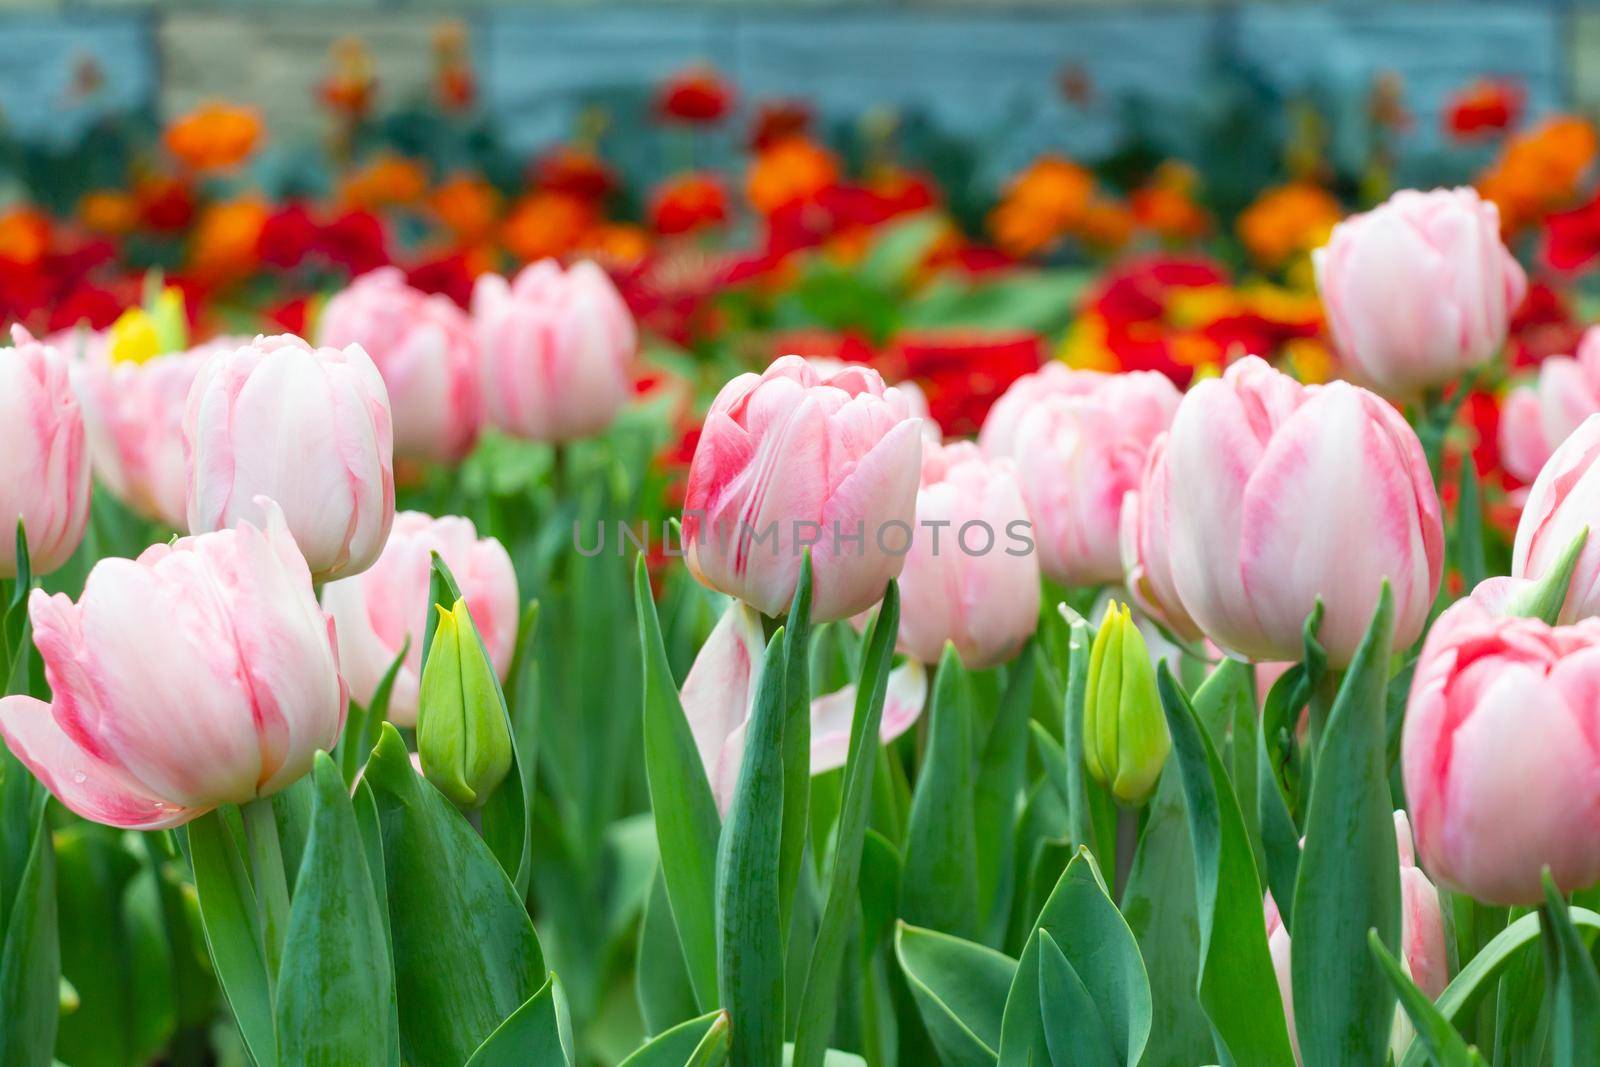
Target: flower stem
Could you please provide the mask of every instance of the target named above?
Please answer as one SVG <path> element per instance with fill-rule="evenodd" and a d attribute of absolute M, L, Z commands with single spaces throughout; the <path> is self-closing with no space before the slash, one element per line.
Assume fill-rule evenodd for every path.
<path fill-rule="evenodd" d="M 240 806 L 246 836 L 251 877 L 254 885 L 270 982 L 275 984 L 284 949 L 290 912 L 290 902 L 279 836 L 270 798 L 259 798 Z"/>

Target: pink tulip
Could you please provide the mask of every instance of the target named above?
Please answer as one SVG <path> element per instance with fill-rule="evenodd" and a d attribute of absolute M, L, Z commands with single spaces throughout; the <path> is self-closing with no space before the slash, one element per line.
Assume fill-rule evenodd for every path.
<path fill-rule="evenodd" d="M 1169 529 L 1167 475 L 1165 456 L 1166 434 L 1161 434 L 1151 447 L 1139 486 L 1124 497 L 1121 518 L 1121 550 L 1127 590 L 1138 609 L 1183 641 L 1196 642 L 1203 634 L 1184 608 L 1178 595 L 1169 557 Z"/>
<path fill-rule="evenodd" d="M 1395 610 L 1394 647 L 1406 647 L 1420 635 L 1441 577 L 1444 544 L 1439 502 L 1418 438 L 1394 407 L 1364 389 L 1342 382 L 1306 387 L 1251 356 L 1232 365 L 1222 378 L 1200 382 L 1189 391 L 1176 415 L 1166 447 L 1169 561 L 1180 601 L 1203 632 L 1220 646 L 1256 660 L 1296 660 L 1303 654 L 1303 625 L 1320 597 L 1325 608 L 1318 637 L 1335 667 L 1348 664 L 1371 620 L 1385 579 L 1393 590 Z"/>
<path fill-rule="evenodd" d="M 17 577 L 16 529 L 19 518 L 24 526 L 31 567 L 34 574 L 49 574 L 67 561 L 81 542 L 89 515 L 90 467 L 83 416 L 70 384 L 67 362 L 56 349 L 36 341 L 19 326 L 13 328 L 14 347 L 0 350 L 0 579 Z"/>
<path fill-rule="evenodd" d="M 866 366 L 854 365 L 825 378 L 797 355 L 775 360 L 763 374 L 745 373 L 726 384 L 711 404 L 690 469 L 683 522 L 686 563 L 701 583 L 739 598 L 769 616 L 781 613 L 793 598 L 805 547 L 811 546 L 814 569 L 813 619 L 820 622 L 845 618 L 872 606 L 902 569 L 912 536 L 922 444 L 920 420 L 910 415 L 906 398 Z"/>
<path fill-rule="evenodd" d="M 1511 570 L 1515 578 L 1538 580 L 1557 562 L 1581 530 L 1588 526 L 1590 534 L 1579 557 L 1560 618 L 1564 622 L 1600 615 L 1600 471 L 1595 462 L 1600 453 L 1600 415 L 1589 416 L 1555 451 L 1532 484 L 1515 535 Z"/>
<path fill-rule="evenodd" d="M 294 335 L 266 337 L 213 357 L 202 367 L 189 394 L 183 429 L 188 471 L 187 513 L 189 530 L 199 533 L 226 528 L 242 521 L 261 522 L 260 496 L 277 502 L 318 582 L 357 574 L 375 561 L 388 535 L 394 512 L 391 421 L 386 390 L 375 366 L 358 344 L 342 349 L 314 348 Z"/>
<path fill-rule="evenodd" d="M 911 416 L 922 420 L 922 426 L 925 438 L 936 443 L 942 441 L 943 435 L 938 423 L 932 419 L 925 392 L 914 380 L 902 380 L 894 383 L 894 388 L 903 395 Z M 805 360 L 821 378 L 827 379 L 851 367 L 864 365 L 829 356 L 805 356 Z"/>
<path fill-rule="evenodd" d="M 1091 371 L 1071 371 L 1056 363 L 1015 382 L 986 417 L 980 440 L 986 455 L 1014 457 L 1024 498 L 1034 525 L 1043 572 L 1068 586 L 1094 586 L 1123 579 L 1120 538 L 1123 497 L 1139 485 L 1152 443 L 1168 426 L 1181 398 L 1177 388 L 1162 374 L 1149 372 L 1109 375 Z"/>
<path fill-rule="evenodd" d="M 1552 356 L 1540 362 L 1537 382 L 1512 389 L 1503 402 L 1498 440 L 1506 470 L 1524 482 L 1532 482 L 1555 450 L 1589 416 L 1600 412 L 1600 328 L 1587 329 L 1574 357 Z"/>
<path fill-rule="evenodd" d="M 409 637 L 410 643 L 391 690 L 387 718 L 403 727 L 416 725 L 424 625 L 430 606 L 431 554 L 437 552 L 454 575 L 497 674 L 504 682 L 515 651 L 520 607 L 517 578 L 506 550 L 494 537 L 479 538 L 471 520 L 450 516 L 436 519 L 419 512 L 403 512 L 396 516 L 390 537 L 377 561 L 360 575 L 328 584 L 322 591 L 322 604 L 336 622 L 340 659 L 354 699 L 369 706 L 379 684 Z"/>
<path fill-rule="evenodd" d="M 1415 863 L 1410 823 L 1404 811 L 1395 811 L 1394 822 L 1399 862 L 1402 915 L 1399 959 L 1410 978 L 1430 1000 L 1437 998 L 1450 982 L 1445 923 L 1436 887 Z M 1290 934 L 1281 921 L 1281 915 L 1269 891 L 1264 902 L 1268 941 L 1297 1063 L 1300 1059 L 1292 991 Z M 1414 1031 L 1404 1010 L 1397 1006 L 1392 1027 L 1391 1047 L 1399 1057 L 1409 1044 Z"/>
<path fill-rule="evenodd" d="M 483 417 L 476 336 L 469 317 L 445 296 L 429 295 L 408 286 L 398 268 L 384 267 L 362 276 L 329 300 L 319 319 L 319 343 L 339 349 L 357 343 L 372 358 L 385 382 L 393 414 L 395 458 L 431 462 L 456 462 L 466 455 L 475 443 Z"/>
<path fill-rule="evenodd" d="M 479 277 L 472 299 L 472 314 L 481 351 L 482 381 L 489 420 L 506 432 L 529 439 L 558 442 L 594 435 L 607 428 L 632 394 L 631 369 L 638 341 L 633 317 L 605 272 L 587 260 L 564 271 L 554 260 L 543 260 L 524 268 L 511 282 L 493 273 Z"/>
<path fill-rule="evenodd" d="M 1433 625 L 1416 668 L 1402 734 L 1402 771 L 1423 867 L 1441 883 L 1493 905 L 1532 904 L 1542 901 L 1541 870 L 1547 865 L 1564 893 L 1600 882 L 1600 620 L 1553 627 L 1533 618 L 1501 617 L 1475 596 L 1452 605 Z"/>
<path fill-rule="evenodd" d="M 1498 208 L 1470 188 L 1400 191 L 1374 210 L 1350 217 L 1335 227 L 1327 245 L 1313 254 L 1318 283 L 1335 344 L 1342 358 L 1358 375 L 1389 395 L 1408 398 L 1427 388 L 1445 385 L 1493 357 L 1505 343 L 1509 319 L 1526 294 L 1526 274 L 1501 241 Z"/>
<path fill-rule="evenodd" d="M 187 529 L 186 501 L 187 477 L 182 426 L 188 393 L 201 368 L 212 355 L 223 354 L 248 342 L 226 337 L 183 352 L 159 355 L 145 362 L 112 361 L 104 345 L 83 345 L 83 355 L 72 367 L 73 384 L 83 408 L 94 474 L 109 492 L 136 513 L 178 531 Z"/>
<path fill-rule="evenodd" d="M 952 642 L 966 667 L 982 670 L 1012 658 L 1036 628 L 1040 602 L 1040 572 L 1026 512 L 1010 459 L 986 460 L 975 444 L 966 441 L 942 447 L 931 442 L 924 445 L 921 488 L 917 495 L 915 535 L 899 580 L 902 605 L 898 638 L 901 651 L 926 664 L 937 663 L 947 642 Z"/>
<path fill-rule="evenodd" d="M 343 725 L 347 696 L 340 674 L 331 621 L 316 605 L 309 571 L 274 504 L 263 500 L 264 528 L 248 525 L 152 546 L 136 560 L 107 558 L 94 565 L 79 601 L 35 590 L 29 603 L 34 635 L 54 697 L 51 705 L 24 695 L 0 699 L 0 731 L 8 746 L 64 805 L 87 820 L 147 831 L 182 824 L 221 804 L 246 802 L 282 790 L 309 771 L 315 751 L 332 749 Z"/>
<path fill-rule="evenodd" d="M 746 728 L 759 686 L 766 643 L 760 616 L 745 603 L 733 600 L 701 648 L 683 684 L 680 698 L 719 809 L 725 814 L 731 801 L 744 751 Z M 815 775 L 844 765 L 848 747 L 856 690 L 851 686 L 812 702 L 811 774 Z M 880 727 L 881 741 L 890 743 L 912 725 L 920 713 L 927 693 L 927 675 L 921 664 L 913 660 L 891 672 Z"/>

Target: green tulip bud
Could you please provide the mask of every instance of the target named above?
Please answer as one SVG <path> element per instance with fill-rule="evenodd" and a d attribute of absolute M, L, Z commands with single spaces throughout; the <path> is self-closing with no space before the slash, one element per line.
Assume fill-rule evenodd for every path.
<path fill-rule="evenodd" d="M 463 600 L 457 599 L 451 611 L 436 605 L 439 616 L 420 683 L 417 734 L 419 759 L 425 777 L 459 807 L 471 809 L 482 805 L 511 769 L 511 740 L 496 678 Z"/>
<path fill-rule="evenodd" d="M 1138 806 L 1147 800 L 1158 779 L 1170 749 L 1170 734 L 1159 702 L 1155 674 L 1146 643 L 1126 607 L 1113 602 L 1108 607 L 1091 649 L 1084 705 L 1084 747 L 1087 770 L 1123 804 Z"/>

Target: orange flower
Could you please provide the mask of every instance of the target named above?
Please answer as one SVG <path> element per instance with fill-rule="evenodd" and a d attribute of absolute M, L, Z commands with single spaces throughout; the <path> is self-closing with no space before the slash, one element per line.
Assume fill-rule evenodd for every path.
<path fill-rule="evenodd" d="M 839 162 L 828 150 L 801 136 L 791 136 L 758 153 L 747 174 L 746 195 L 753 207 L 764 215 L 770 215 L 784 207 L 813 200 L 824 190 L 838 182 Z"/>
<path fill-rule="evenodd" d="M 137 225 L 139 217 L 139 207 L 133 196 L 120 190 L 100 190 L 87 194 L 78 201 L 77 216 L 84 227 L 92 232 L 114 236 L 125 234 Z"/>
<path fill-rule="evenodd" d="M 448 111 L 461 111 L 470 107 L 476 99 L 476 83 L 470 60 L 466 27 L 460 20 L 448 19 L 435 26 L 433 37 L 435 64 L 435 94 L 441 107 Z"/>
<path fill-rule="evenodd" d="M 51 239 L 51 224 L 48 216 L 28 207 L 19 207 L 0 213 L 0 261 L 22 267 L 30 267 L 39 263 L 49 250 Z"/>
<path fill-rule="evenodd" d="M 1503 230 L 1509 235 L 1567 205 L 1576 197 L 1579 183 L 1595 159 L 1598 144 L 1594 127 L 1581 117 L 1557 115 L 1507 140 L 1499 159 L 1476 181 L 1479 192 L 1499 206 Z"/>
<path fill-rule="evenodd" d="M 1168 161 L 1159 166 L 1149 181 L 1130 195 L 1130 207 L 1140 227 L 1167 241 L 1178 243 L 1200 239 L 1211 230 L 1210 214 L 1193 198 L 1199 179 L 1192 168 L 1182 163 Z"/>
<path fill-rule="evenodd" d="M 256 109 L 213 102 L 205 104 L 176 120 L 166 129 L 163 139 L 167 150 L 186 167 L 196 171 L 222 170 L 235 166 L 250 156 L 262 138 L 262 122 Z"/>
<path fill-rule="evenodd" d="M 626 268 L 635 266 L 641 263 L 650 250 L 649 236 L 641 226 L 624 223 L 602 223 L 593 227 L 583 235 L 574 250 L 607 267 Z"/>
<path fill-rule="evenodd" d="M 1309 182 L 1292 182 L 1265 191 L 1239 215 L 1236 224 L 1238 235 L 1253 258 L 1263 266 L 1270 268 L 1280 267 L 1297 254 L 1310 251 L 1324 243 L 1333 227 L 1342 217 L 1342 208 L 1337 199 L 1325 190 Z"/>
<path fill-rule="evenodd" d="M 497 190 L 480 176 L 464 172 L 453 176 L 438 186 L 429 199 L 431 210 L 461 244 L 479 244 L 490 236 L 500 213 L 501 199 Z"/>
<path fill-rule="evenodd" d="M 1097 197 L 1091 200 L 1076 222 L 1076 233 L 1084 243 L 1100 250 L 1116 250 L 1126 244 L 1132 236 L 1136 225 L 1136 220 L 1127 206 L 1113 199 Z"/>
<path fill-rule="evenodd" d="M 420 162 L 390 153 L 382 153 L 365 165 L 349 172 L 341 181 L 340 198 L 345 209 L 377 210 L 386 207 L 411 204 L 421 199 L 427 190 L 428 178 L 426 169 Z"/>
<path fill-rule="evenodd" d="M 373 64 L 366 45 L 359 38 L 345 37 L 335 41 L 331 48 L 332 72 L 317 88 L 317 96 L 328 109 L 348 119 L 359 119 L 369 112 L 376 94 L 377 82 L 372 70 Z"/>
<path fill-rule="evenodd" d="M 691 173 L 667 180 L 652 194 L 649 214 L 653 228 L 661 234 L 684 234 L 725 222 L 727 218 L 727 196 L 719 177 L 709 173 Z"/>
<path fill-rule="evenodd" d="M 189 266 L 197 277 L 215 281 L 237 278 L 249 273 L 257 262 L 260 234 L 270 213 L 267 204 L 258 197 L 249 196 L 234 200 L 218 202 L 207 206 L 200 214 L 189 251 Z"/>
<path fill-rule="evenodd" d="M 519 260 L 527 262 L 549 257 L 565 256 L 575 249 L 594 223 L 594 211 L 589 204 L 572 196 L 559 193 L 535 193 L 525 197 L 514 205 L 501 230 L 502 244 Z"/>
<path fill-rule="evenodd" d="M 1002 200 L 990 215 L 989 228 L 997 243 L 1005 251 L 1020 258 L 1045 252 L 1082 221 L 1094 194 L 1094 177 L 1088 170 L 1063 157 L 1046 155 L 1040 157 L 1012 180 Z"/>

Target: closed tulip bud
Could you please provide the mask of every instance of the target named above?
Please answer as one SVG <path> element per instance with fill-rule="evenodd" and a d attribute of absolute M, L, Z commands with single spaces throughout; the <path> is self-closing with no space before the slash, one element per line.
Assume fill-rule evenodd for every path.
<path fill-rule="evenodd" d="M 1421 633 L 1442 575 L 1444 540 L 1439 500 L 1418 438 L 1396 409 L 1377 395 L 1345 382 L 1305 387 L 1253 356 L 1232 364 L 1221 378 L 1199 382 L 1183 398 L 1166 443 L 1168 552 L 1175 588 L 1190 618 L 1218 646 L 1256 660 L 1296 660 L 1303 652 L 1303 626 L 1320 598 L 1324 609 L 1318 637 L 1335 667 L 1348 665 L 1372 618 L 1385 578 L 1391 585 L 1395 607 L 1394 647 L 1408 647 Z"/>
<path fill-rule="evenodd" d="M 509 726 L 493 669 L 477 633 L 464 600 L 458 599 L 449 611 L 437 605 L 438 619 L 421 680 L 417 733 L 418 753 L 423 774 L 447 797 L 461 808 L 479 808 L 510 771 L 512 750 Z"/>
<path fill-rule="evenodd" d="M 1562 559 L 1581 530 L 1600 526 L 1600 466 L 1595 462 L 1600 453 L 1600 415 L 1591 415 L 1558 447 L 1540 471 L 1528 494 L 1515 536 L 1512 559 L 1512 576 L 1532 580 L 1543 580 Z M 1567 622 L 1600 615 L 1600 536 L 1588 536 L 1572 572 L 1560 621 Z"/>
<path fill-rule="evenodd" d="M 1158 696 L 1154 668 L 1145 642 L 1127 607 L 1110 603 L 1091 647 L 1083 716 L 1085 759 L 1091 775 L 1125 805 L 1142 805 L 1152 792 L 1170 751 L 1170 736 Z"/>
<path fill-rule="evenodd" d="M 427 294 L 408 286 L 398 268 L 384 267 L 362 276 L 329 300 L 318 322 L 320 344 L 339 348 L 358 343 L 370 356 L 385 382 L 393 416 L 395 457 L 426 462 L 454 462 L 467 454 L 476 442 L 483 417 L 477 341 L 469 317 L 447 297 Z"/>
<path fill-rule="evenodd" d="M 89 515 L 90 469 L 83 415 L 71 388 L 67 363 L 55 348 L 35 341 L 20 327 L 13 328 L 14 348 L 0 348 L 0 579 L 17 576 L 16 531 L 19 519 L 23 524 L 33 572 L 44 575 L 62 566 L 81 543 Z"/>
<path fill-rule="evenodd" d="M 686 564 L 703 584 L 734 596 L 771 617 L 785 611 L 794 595 L 805 547 L 811 547 L 815 577 L 813 621 L 833 621 L 856 614 L 880 600 L 888 581 L 900 575 L 912 537 L 922 450 L 921 428 L 902 393 L 886 386 L 875 370 L 857 364 L 825 377 L 799 356 L 784 356 L 760 374 L 744 373 L 724 386 L 711 405 L 689 472 L 683 523 Z"/>
<path fill-rule="evenodd" d="M 317 607 L 309 571 L 275 505 L 265 500 L 263 529 L 248 525 L 152 546 L 136 559 L 106 558 L 92 568 L 79 601 L 34 590 L 28 605 L 35 639 L 54 698 L 50 704 L 23 695 L 0 699 L 0 731 L 7 745 L 67 808 L 87 819 L 112 826 L 149 830 L 181 825 L 220 805 L 244 803 L 282 791 L 310 770 L 316 750 L 332 750 L 344 723 L 347 695 L 340 673 L 330 619 Z"/>
<path fill-rule="evenodd" d="M 472 315 L 479 343 L 483 388 L 489 421 L 509 434 L 536 440 L 559 442 L 595 435 L 607 428 L 632 394 L 631 375 L 638 333 L 631 313 L 604 270 L 587 260 L 566 269 L 548 259 L 527 266 L 511 281 L 492 273 L 479 277 L 472 297 Z"/>
<path fill-rule="evenodd" d="M 258 498 L 270 498 L 278 504 L 317 581 L 327 581 L 364 571 L 377 558 L 390 531 L 394 513 L 393 444 L 388 394 L 376 367 L 358 344 L 342 349 L 314 348 L 294 335 L 269 336 L 213 357 L 201 368 L 188 397 L 184 421 L 185 452 L 188 463 L 187 513 L 189 530 L 198 533 L 227 528 L 242 520 L 259 522 Z"/>
<path fill-rule="evenodd" d="M 1524 297 L 1526 274 L 1501 241 L 1498 208 L 1471 189 L 1400 190 L 1381 206 L 1336 225 L 1327 245 L 1313 254 L 1317 280 L 1335 344 L 1342 358 L 1361 378 L 1391 396 L 1410 397 L 1427 388 L 1445 385 L 1491 358 L 1505 343 L 1509 320 Z"/>

